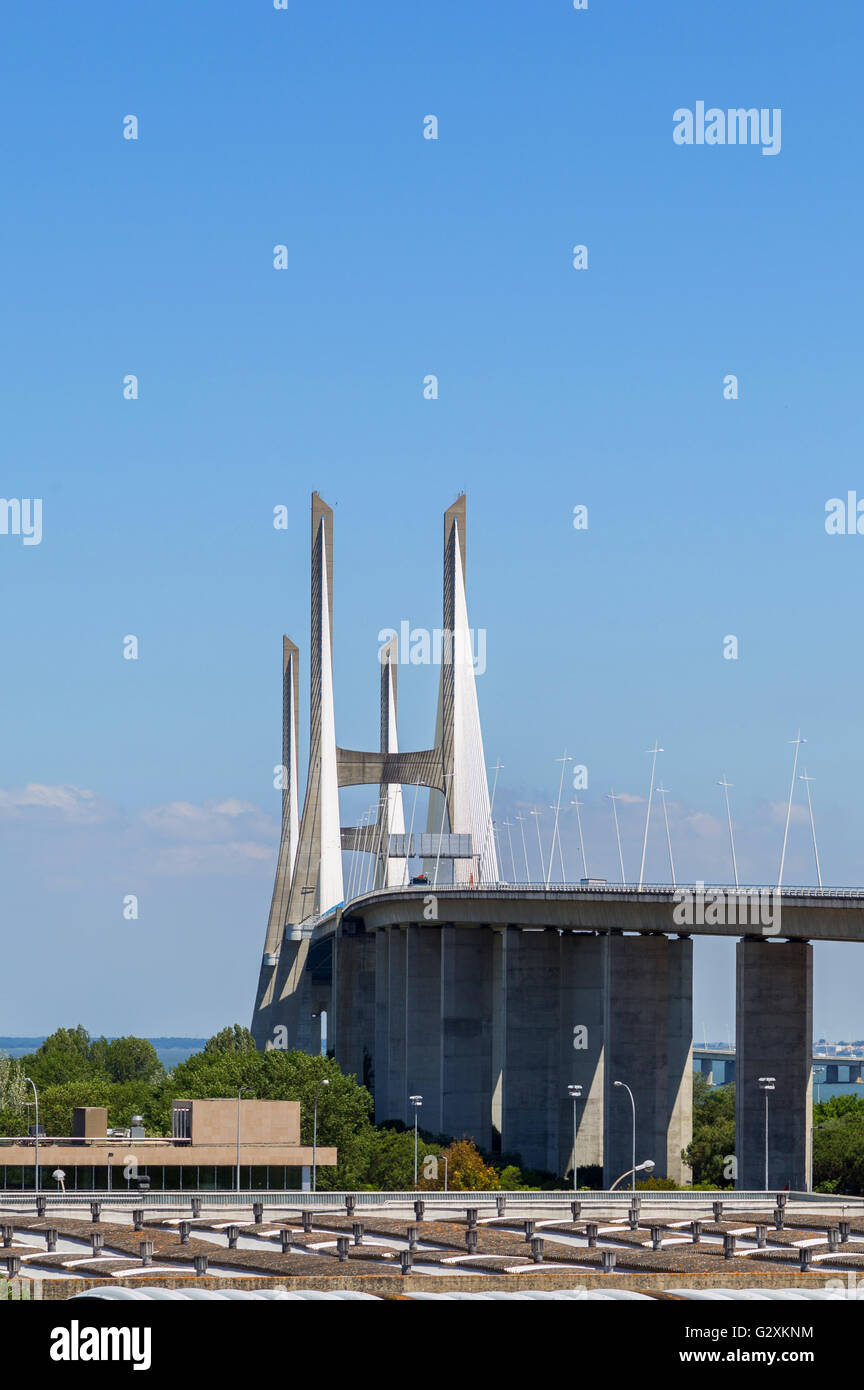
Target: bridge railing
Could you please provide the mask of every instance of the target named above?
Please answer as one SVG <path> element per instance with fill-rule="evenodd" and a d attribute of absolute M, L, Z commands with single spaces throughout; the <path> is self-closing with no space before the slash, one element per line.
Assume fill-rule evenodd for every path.
<path fill-rule="evenodd" d="M 349 1198 L 357 1209 L 391 1205 L 406 1206 L 420 1199 L 430 1206 L 496 1208 L 498 1199 L 504 1198 L 507 1204 L 569 1208 L 571 1201 L 578 1200 L 584 1209 L 594 1206 L 629 1206 L 633 1194 L 630 1189 L 607 1191 L 588 1190 L 524 1191 L 462 1191 L 412 1190 L 379 1192 L 221 1191 L 192 1189 L 144 1192 L 95 1190 L 64 1193 L 0 1190 L 0 1210 L 35 1209 L 37 1195 L 46 1199 L 46 1208 L 89 1206 L 90 1202 L 99 1201 L 103 1211 L 141 1207 L 188 1208 L 194 1198 L 203 1207 L 249 1207 L 260 1202 L 265 1210 L 314 1208 L 319 1211 L 344 1209 Z M 635 1192 L 642 1205 L 709 1205 L 719 1200 L 727 1211 L 743 1204 L 776 1204 L 777 1191 L 671 1190 L 655 1189 Z M 780 1194 L 791 1203 L 844 1205 L 852 1209 L 864 1208 L 864 1198 L 821 1193 L 785 1192 Z"/>

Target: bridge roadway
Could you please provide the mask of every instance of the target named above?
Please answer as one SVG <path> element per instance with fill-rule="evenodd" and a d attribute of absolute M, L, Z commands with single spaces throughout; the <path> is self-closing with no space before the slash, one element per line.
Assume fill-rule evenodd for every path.
<path fill-rule="evenodd" d="M 636 1108 L 636 1160 L 653 1159 L 656 1173 L 685 1182 L 690 1174 L 680 1155 L 692 1136 L 692 936 L 736 937 L 736 1154 L 728 1157 L 741 1189 L 765 1186 L 764 1096 L 757 1078 L 776 1078 L 769 1100 L 769 1186 L 807 1191 L 811 1182 L 812 1011 L 813 941 L 864 941 L 864 889 L 784 888 L 777 904 L 772 887 L 706 886 L 701 912 L 697 885 L 505 885 L 475 888 L 423 885 L 370 891 L 299 927 L 285 929 L 283 972 L 307 983 L 294 1008 L 301 1022 L 328 1012 L 328 1040 L 340 1065 L 374 1089 L 376 1120 L 414 1121 L 409 1095 L 423 1095 L 422 1126 L 433 1133 L 469 1135 L 488 1150 L 519 1154 L 523 1166 L 566 1174 L 576 1164 L 603 1169 L 606 1185 L 632 1165 L 633 1122 L 628 1086 Z M 681 893 L 693 894 L 693 909 L 682 922 Z M 574 1117 L 568 1085 L 582 1086 Z M 753 911 L 755 894 L 761 894 L 761 914 Z"/>
<path fill-rule="evenodd" d="M 474 888 L 419 885 L 374 890 L 358 896 L 339 908 L 292 929 L 314 939 L 331 934 L 342 917 L 360 916 L 371 930 L 405 923 L 408 906 L 423 921 L 423 901 L 428 895 L 436 899 L 437 920 L 479 926 L 513 923 L 524 928 L 553 928 L 558 930 L 647 932 L 738 937 L 752 933 L 797 941 L 864 941 L 864 888 L 813 889 L 808 887 L 785 887 L 779 891 L 769 885 L 742 886 L 693 884 L 636 886 L 626 885 L 501 885 Z M 757 893 L 764 902 L 766 923 L 742 917 L 742 903 L 752 904 Z M 693 894 L 692 921 L 677 923 L 672 914 L 688 904 L 681 902 L 681 893 Z M 726 921 L 703 921 L 718 894 L 717 914 Z M 704 898 L 702 922 L 698 921 L 700 889 Z"/>

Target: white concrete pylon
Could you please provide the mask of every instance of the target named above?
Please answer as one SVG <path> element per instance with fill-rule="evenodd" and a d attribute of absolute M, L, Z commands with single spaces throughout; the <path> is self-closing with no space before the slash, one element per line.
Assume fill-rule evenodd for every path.
<path fill-rule="evenodd" d="M 391 858 L 387 852 L 389 835 L 405 834 L 405 824 L 402 789 L 401 783 L 386 783 L 381 788 L 384 816 L 382 831 L 383 837 L 376 869 L 375 886 L 399 887 L 405 883 L 406 861 L 404 857 Z M 390 754 L 398 752 L 397 709 L 398 640 L 394 635 L 381 650 L 380 657 L 382 665 L 381 714 L 381 752 Z"/>
<path fill-rule="evenodd" d="M 451 833 L 471 833 L 473 850 L 479 857 L 479 875 L 481 883 L 497 882 L 499 873 L 494 838 L 490 833 L 491 811 L 477 695 L 471 630 L 469 626 L 458 518 L 453 521 L 453 543 L 446 558 L 451 567 L 451 574 L 447 576 L 453 586 L 452 671 L 452 768 L 444 770 L 454 772 L 447 789 Z M 454 882 L 470 882 L 472 862 L 455 860 L 454 865 Z"/>
<path fill-rule="evenodd" d="M 329 594 L 326 538 L 323 520 L 321 524 L 320 569 L 321 615 L 320 628 L 320 767 L 318 788 L 320 812 L 320 853 L 315 908 L 318 913 L 325 912 L 344 900 L 338 778 L 332 664 L 332 637 L 330 629 L 330 598 Z"/>

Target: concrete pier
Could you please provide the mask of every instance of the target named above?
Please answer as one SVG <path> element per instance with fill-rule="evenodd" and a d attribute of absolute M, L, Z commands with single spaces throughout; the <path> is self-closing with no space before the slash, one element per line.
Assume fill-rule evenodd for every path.
<path fill-rule="evenodd" d="M 440 1021 L 442 1129 L 445 1133 L 473 1138 L 481 1148 L 491 1149 L 492 1143 L 492 1000 L 493 932 L 487 928 L 466 928 L 448 924 L 441 927 L 441 1017 Z"/>
<path fill-rule="evenodd" d="M 608 1182 L 631 1166 L 631 1112 L 626 1092 L 611 1089 L 616 1078 L 630 1084 L 637 1102 L 637 1161 L 652 1157 L 657 1175 L 687 1180 L 680 1151 L 690 1142 L 692 1117 L 691 1082 L 692 942 L 659 935 L 627 937 L 596 933 L 423 923 L 383 927 L 374 935 L 375 970 L 364 974 L 367 993 L 374 983 L 375 998 L 359 1014 L 374 1019 L 375 1120 L 413 1122 L 410 1094 L 422 1094 L 421 1127 L 436 1133 L 470 1137 L 483 1149 L 519 1155 L 522 1165 L 566 1176 L 572 1170 L 574 1114 L 569 1085 L 583 1087 L 576 1105 L 576 1150 L 579 1169 L 604 1166 Z M 339 1022 L 339 955 L 334 982 L 337 1061 L 346 1034 Z"/>
<path fill-rule="evenodd" d="M 438 1044 L 441 1015 L 441 929 L 436 925 L 417 923 L 406 930 L 405 977 L 406 1025 L 405 1102 L 408 1112 L 408 1121 L 413 1121 L 408 1095 L 419 1094 L 424 1098 L 418 1122 L 422 1128 L 436 1134 L 442 1132 L 441 1087 L 441 1058 Z"/>
<path fill-rule="evenodd" d="M 758 1086 L 759 1076 L 775 1077 L 775 1089 L 768 1093 L 768 1184 L 773 1189 L 809 1190 L 811 1186 L 813 949 L 809 942 L 744 939 L 737 946 L 736 1134 L 737 1186 L 742 1189 L 762 1189 L 765 1184 L 765 1096 Z"/>
<path fill-rule="evenodd" d="M 652 1175 L 686 1182 L 691 1174 L 681 1158 L 681 1149 L 690 1142 L 692 1131 L 692 1092 L 689 1071 L 692 1048 L 692 942 L 656 934 L 629 936 L 614 934 L 609 937 L 608 1046 L 605 1076 L 605 1181 L 607 1186 L 632 1167 L 633 1126 L 632 1107 L 626 1090 L 613 1084 L 619 1080 L 631 1089 L 636 1105 L 636 1164 L 651 1158 L 655 1164 Z"/>
<path fill-rule="evenodd" d="M 356 1076 L 361 1085 L 371 1085 L 374 1051 L 375 1004 L 375 937 L 352 924 L 346 929 L 344 924 L 333 936 L 332 1020 L 330 1026 L 330 1043 L 343 1071 Z"/>
<path fill-rule="evenodd" d="M 585 933 L 527 932 L 511 927 L 495 933 L 493 1020 L 494 1123 L 503 1152 L 519 1152 L 523 1166 L 557 1173 L 563 1178 L 573 1165 L 573 1104 L 566 1088 L 572 1084 L 582 1085 L 583 1093 L 576 1106 L 577 1148 L 579 1166 L 602 1165 L 603 1125 L 603 1071 L 607 961 L 607 938 Z"/>

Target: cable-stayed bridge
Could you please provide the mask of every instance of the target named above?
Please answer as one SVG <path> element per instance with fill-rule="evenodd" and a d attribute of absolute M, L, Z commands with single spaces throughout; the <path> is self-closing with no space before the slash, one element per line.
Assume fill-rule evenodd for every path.
<path fill-rule="evenodd" d="M 320 1048 L 320 1018 L 327 1014 L 329 1043 L 339 1064 L 371 1087 L 377 1121 L 413 1119 L 409 1096 L 422 1096 L 422 1127 L 437 1133 L 469 1136 L 488 1150 L 520 1154 L 522 1164 L 564 1174 L 574 1166 L 603 1168 L 607 1184 L 637 1161 L 653 1159 L 656 1175 L 688 1180 L 681 1153 L 691 1139 L 693 936 L 737 937 L 737 1185 L 754 1189 L 765 1181 L 765 1078 L 772 1078 L 768 1153 L 770 1186 L 810 1187 L 813 940 L 864 941 L 864 889 L 818 889 L 766 886 L 502 883 L 486 773 L 466 599 L 466 508 L 464 494 L 445 512 L 442 640 L 435 738 L 425 750 L 400 751 L 397 728 L 397 637 L 381 646 L 379 748 L 362 752 L 337 745 L 333 684 L 333 514 L 319 496 L 312 494 L 312 541 L 309 763 L 302 809 L 299 798 L 299 648 L 286 637 L 283 644 L 283 805 L 281 841 L 252 1025 L 258 1047 Z M 378 787 L 377 809 L 364 825 L 340 825 L 339 788 L 365 784 Z M 418 789 L 429 791 L 425 829 L 416 823 Z M 409 872 L 419 856 L 423 874 Z"/>

